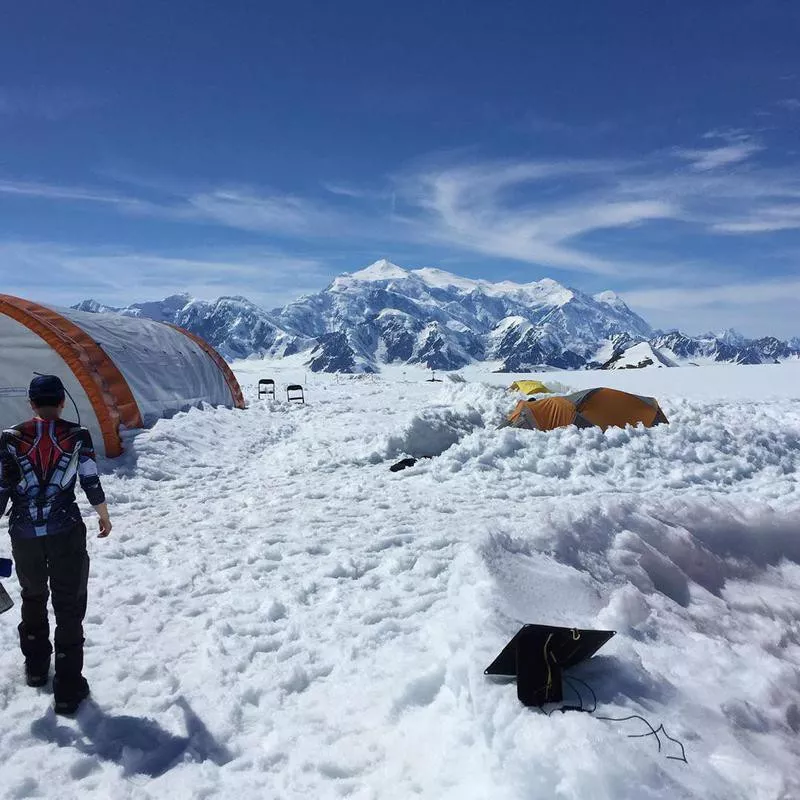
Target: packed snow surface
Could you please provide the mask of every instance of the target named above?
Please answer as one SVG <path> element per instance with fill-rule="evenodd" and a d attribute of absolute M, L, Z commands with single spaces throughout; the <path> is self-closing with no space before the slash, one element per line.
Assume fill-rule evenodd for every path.
<path fill-rule="evenodd" d="M 109 540 L 90 539 L 91 571 L 85 669 L 94 694 L 74 720 L 53 715 L 51 690 L 25 687 L 15 633 L 18 607 L 0 617 L 0 796 L 10 798 L 309 798 L 503 800 L 698 798 L 709 800 L 787 800 L 800 797 L 800 365 L 508 376 L 466 370 L 454 380 L 427 383 L 424 369 L 397 369 L 369 378 L 308 374 L 290 360 L 235 364 L 250 404 L 248 410 L 193 410 L 128 437 L 126 457 L 100 465 L 115 527 Z M 617 630 L 597 656 L 569 672 L 595 690 L 597 714 L 542 712 L 519 705 L 514 683 L 485 677 L 483 670 L 523 622 Z M 609 385 L 657 396 L 671 424 L 649 429 L 495 430 L 519 396 L 505 389 L 517 376 L 559 381 L 563 390 Z M 661 750 L 640 718 L 607 721 L 637 715 L 682 743 L 688 763 L 678 760 L 679 745 L 660 735 Z M 256 381 L 263 376 L 277 380 L 278 400 L 257 400 Z M 285 384 L 305 384 L 307 405 L 285 403 Z M 406 456 L 426 457 L 394 474 L 388 465 Z M 18 602 L 16 582 L 3 581 Z M 576 683 L 590 708 L 589 689 Z"/>

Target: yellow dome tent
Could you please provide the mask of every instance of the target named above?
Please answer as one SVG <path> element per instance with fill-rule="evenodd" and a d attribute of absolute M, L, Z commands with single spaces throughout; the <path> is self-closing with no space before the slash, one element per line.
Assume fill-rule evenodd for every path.
<path fill-rule="evenodd" d="M 546 385 L 539 381 L 535 380 L 520 380 L 511 384 L 509 391 L 517 390 L 527 395 L 541 393 L 551 393 L 551 390 Z"/>

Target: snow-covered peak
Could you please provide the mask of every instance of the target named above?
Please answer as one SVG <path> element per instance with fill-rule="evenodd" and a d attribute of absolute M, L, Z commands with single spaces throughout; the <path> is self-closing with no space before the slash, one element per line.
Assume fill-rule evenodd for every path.
<path fill-rule="evenodd" d="M 430 287 L 436 288 L 447 289 L 455 288 L 465 292 L 470 292 L 488 285 L 488 282 L 466 278 L 435 268 L 423 268 L 414 270 L 410 273 Z"/>
<path fill-rule="evenodd" d="M 607 305 L 616 310 L 621 311 L 627 311 L 628 308 L 623 299 L 613 291 L 607 290 L 593 295 L 593 299 L 598 302 Z"/>
<path fill-rule="evenodd" d="M 191 293 L 185 292 L 183 293 L 177 293 L 169 296 L 160 302 L 171 305 L 186 305 L 194 299 Z"/>
<path fill-rule="evenodd" d="M 739 345 L 746 341 L 746 338 L 736 330 L 732 328 L 727 328 L 718 332 L 713 332 L 706 335 L 709 338 L 715 338 L 728 344 L 735 345 Z"/>
<path fill-rule="evenodd" d="M 657 349 L 649 342 L 639 342 L 628 347 L 615 356 L 603 366 L 607 369 L 632 369 L 650 367 L 673 367 L 678 366 L 675 362 Z"/>
<path fill-rule="evenodd" d="M 107 313 L 111 312 L 133 317 L 143 317 L 160 321 L 174 322 L 174 317 L 183 309 L 196 301 L 186 292 L 169 296 L 163 300 L 157 301 L 148 301 L 136 303 L 123 307 L 108 306 L 91 299 L 83 301 L 72 307 L 77 310 L 95 313 Z"/>
<path fill-rule="evenodd" d="M 361 292 L 364 283 L 390 284 L 392 289 L 402 292 L 408 292 L 413 296 L 432 290 L 450 293 L 455 300 L 477 293 L 488 297 L 536 306 L 563 307 L 577 297 L 574 291 L 549 278 L 523 284 L 510 281 L 492 282 L 487 280 L 467 278 L 436 268 L 405 269 L 384 258 L 359 271 L 342 275 L 335 278 L 329 287 L 330 292 Z"/>
<path fill-rule="evenodd" d="M 549 277 L 527 283 L 489 281 L 459 276 L 437 268 L 406 269 L 383 259 L 359 271 L 335 278 L 327 289 L 274 312 L 277 326 L 314 338 L 344 331 L 350 336 L 346 346 L 365 357 L 398 360 L 420 359 L 422 354 L 430 360 L 433 348 L 458 362 L 450 362 L 451 369 L 463 366 L 463 357 L 482 359 L 488 351 L 507 359 L 521 347 L 527 363 L 541 363 L 554 359 L 564 368 L 581 365 L 599 340 L 623 333 L 642 338 L 650 334 L 652 328 L 619 301 L 619 308 L 596 300 Z M 326 363 L 341 363 L 342 342 L 326 339 Z M 427 326 L 437 322 L 436 336 L 426 335 Z"/>
<path fill-rule="evenodd" d="M 550 278 L 544 278 L 538 281 L 526 284 L 514 284 L 510 282 L 503 282 L 496 285 L 498 293 L 512 293 L 521 294 L 532 298 L 541 303 L 557 307 L 561 307 L 567 304 L 576 297 L 575 292 L 571 289 Z"/>
<path fill-rule="evenodd" d="M 522 329 L 526 330 L 532 326 L 530 322 L 523 317 L 516 315 L 510 316 L 500 321 L 492 333 L 495 335 L 503 335 L 512 329 Z"/>
<path fill-rule="evenodd" d="M 315 347 L 310 364 L 312 370 L 362 371 L 395 362 L 436 364 L 436 368 L 457 369 L 474 360 L 497 360 L 509 371 L 524 371 L 544 364 L 562 369 L 607 364 L 615 368 L 720 361 L 735 363 L 768 363 L 800 356 L 800 347 L 771 339 L 746 341 L 734 330 L 698 338 L 656 332 L 611 290 L 589 295 L 548 278 L 522 283 L 459 276 L 438 268 L 403 268 L 383 258 L 361 270 L 336 277 L 326 289 L 268 312 L 239 296 L 222 297 L 213 302 L 192 299 L 188 294 L 175 295 L 155 303 L 138 303 L 123 309 L 106 309 L 94 300 L 78 306 L 88 311 L 106 310 L 178 324 L 202 336 L 227 356 L 241 357 L 256 354 L 297 353 Z"/>
<path fill-rule="evenodd" d="M 380 259 L 367 267 L 348 276 L 349 278 L 361 281 L 378 281 L 409 278 L 409 272 L 397 265 L 385 259 Z"/>
<path fill-rule="evenodd" d="M 118 308 L 100 303 L 93 299 L 87 299 L 73 306 L 74 309 L 81 311 L 93 313 L 100 313 L 119 312 Z"/>
<path fill-rule="evenodd" d="M 435 268 L 423 268 L 410 271 L 410 275 L 415 276 L 431 288 L 453 289 L 466 293 L 479 291 L 489 296 L 499 297 L 512 296 L 524 297 L 555 306 L 561 306 L 573 299 L 574 292 L 551 278 L 545 278 L 530 283 L 522 284 L 510 281 L 493 282 L 481 279 L 469 279 Z"/>

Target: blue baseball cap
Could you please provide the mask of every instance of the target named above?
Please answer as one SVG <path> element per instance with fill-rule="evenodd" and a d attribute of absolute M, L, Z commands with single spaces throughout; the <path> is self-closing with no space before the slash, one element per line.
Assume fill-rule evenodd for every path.
<path fill-rule="evenodd" d="M 28 394 L 30 400 L 34 402 L 43 400 L 54 401 L 59 404 L 65 397 L 65 390 L 62 381 L 56 375 L 41 375 L 34 378 L 30 384 Z"/>

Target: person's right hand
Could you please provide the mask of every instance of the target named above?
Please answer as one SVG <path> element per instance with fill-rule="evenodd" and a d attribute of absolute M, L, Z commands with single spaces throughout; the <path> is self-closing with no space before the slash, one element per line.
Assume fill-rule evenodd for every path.
<path fill-rule="evenodd" d="M 109 517 L 100 517 L 98 522 L 98 526 L 100 531 L 97 538 L 106 538 L 110 533 L 113 527 Z"/>

